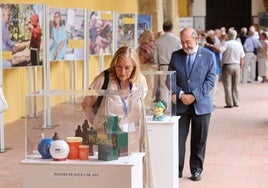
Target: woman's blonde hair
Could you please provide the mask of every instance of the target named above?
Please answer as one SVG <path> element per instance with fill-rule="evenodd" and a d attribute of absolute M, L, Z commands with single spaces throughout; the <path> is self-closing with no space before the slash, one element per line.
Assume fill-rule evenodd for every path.
<path fill-rule="evenodd" d="M 139 40 L 139 44 L 148 43 L 150 43 L 154 41 L 154 33 L 150 30 L 144 30 L 142 34 L 140 36 Z"/>
<path fill-rule="evenodd" d="M 130 76 L 130 82 L 133 83 L 139 83 L 140 81 L 141 72 L 140 69 L 140 64 L 138 55 L 135 50 L 135 49 L 131 47 L 123 46 L 124 47 L 120 47 L 115 53 L 112 59 L 110 66 L 110 76 L 112 80 L 116 80 L 117 78 L 115 68 L 120 58 L 130 58 L 132 62 L 133 68 L 132 72 Z"/>

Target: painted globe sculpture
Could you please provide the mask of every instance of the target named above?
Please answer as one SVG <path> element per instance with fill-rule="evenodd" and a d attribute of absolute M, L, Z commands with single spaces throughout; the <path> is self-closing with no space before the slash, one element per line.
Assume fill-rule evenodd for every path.
<path fill-rule="evenodd" d="M 41 155 L 43 160 L 44 159 L 51 159 L 52 157 L 49 150 L 51 145 L 54 141 L 52 138 L 45 138 L 41 140 L 38 145 L 38 151 Z"/>
<path fill-rule="evenodd" d="M 63 161 L 67 159 L 69 152 L 69 145 L 63 140 L 58 140 L 54 141 L 51 145 L 49 151 L 50 149 L 50 153 L 54 161 Z"/>

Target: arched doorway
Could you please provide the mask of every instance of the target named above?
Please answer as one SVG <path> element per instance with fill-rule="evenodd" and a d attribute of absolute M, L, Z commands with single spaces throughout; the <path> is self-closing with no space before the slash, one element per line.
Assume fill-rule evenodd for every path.
<path fill-rule="evenodd" d="M 206 0 L 206 28 L 207 30 L 212 29 L 219 28 L 223 26 L 227 28 L 231 27 L 235 27 L 236 30 L 240 31 L 241 26 L 242 27 L 246 27 L 248 28 L 251 24 L 251 0 Z"/>

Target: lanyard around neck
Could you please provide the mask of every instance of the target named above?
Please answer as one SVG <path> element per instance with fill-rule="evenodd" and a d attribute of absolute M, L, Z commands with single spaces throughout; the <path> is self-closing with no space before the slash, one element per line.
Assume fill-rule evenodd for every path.
<path fill-rule="evenodd" d="M 127 99 L 124 99 L 121 95 L 120 97 L 121 99 L 123 104 L 123 108 L 125 115 L 128 115 L 129 112 L 128 107 L 126 100 Z M 119 88 L 122 89 L 122 87 L 119 79 L 117 79 L 118 85 L 119 83 Z M 131 82 L 129 85 L 129 89 L 132 90 L 133 85 Z"/>

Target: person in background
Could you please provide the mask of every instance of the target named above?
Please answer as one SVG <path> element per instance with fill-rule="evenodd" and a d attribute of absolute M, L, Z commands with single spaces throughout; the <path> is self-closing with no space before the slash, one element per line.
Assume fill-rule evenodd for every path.
<path fill-rule="evenodd" d="M 150 71 L 153 73 L 158 70 L 158 66 L 156 58 L 156 52 L 154 40 L 154 33 L 150 30 L 144 30 L 144 32 L 140 35 L 139 40 L 139 45 L 137 49 L 137 52 L 139 56 L 140 61 L 140 65 L 141 71 Z M 145 74 L 146 81 L 149 88 L 147 95 L 145 99 L 145 103 L 147 111 L 152 109 L 153 107 L 153 103 L 156 99 L 157 82 L 157 78 L 158 77 L 153 74 Z"/>
<path fill-rule="evenodd" d="M 253 37 L 258 41 L 259 41 L 259 33 L 260 32 L 256 31 L 256 29 L 254 25 L 252 25 L 249 27 L 249 31 L 255 32 L 254 33 Z M 259 78 L 258 73 L 258 62 L 256 57 L 256 61 L 255 68 L 256 66 L 255 71 L 255 81 L 258 81 L 258 76 Z M 254 48 L 254 54 L 257 55 L 257 53 L 258 47 Z"/>
<path fill-rule="evenodd" d="M 202 46 L 203 48 L 206 41 L 206 37 L 207 33 L 203 32 L 199 33 L 198 34 L 198 45 Z"/>
<path fill-rule="evenodd" d="M 223 26 L 220 28 L 221 34 L 222 35 L 226 35 L 227 34 L 226 29 L 227 28 Z"/>
<path fill-rule="evenodd" d="M 221 43 L 220 37 L 221 39 L 221 33 L 220 29 L 217 28 L 214 30 L 215 42 L 214 44 L 217 46 Z"/>
<path fill-rule="evenodd" d="M 122 46 L 115 53 L 108 69 L 109 73 L 109 80 L 107 90 L 121 90 L 127 93 L 130 91 L 137 91 L 138 96 L 121 96 L 117 95 L 108 97 L 104 97 L 96 114 L 94 114 L 93 106 L 96 102 L 98 97 L 92 96 L 86 96 L 82 103 L 82 107 L 89 122 L 95 129 L 98 123 L 96 120 L 98 116 L 105 114 L 105 105 L 110 103 L 109 110 L 108 108 L 109 114 L 118 115 L 120 120 L 119 127 L 123 130 L 125 125 L 132 126 L 131 129 L 135 132 L 128 132 L 128 138 L 129 144 L 128 152 L 144 152 L 145 156 L 143 160 L 143 180 L 144 188 L 150 188 L 154 187 L 153 182 L 151 165 L 150 152 L 148 142 L 148 133 L 146 121 L 145 107 L 143 101 L 146 95 L 148 89 L 145 77 L 142 74 L 140 70 L 140 63 L 138 55 L 133 47 Z M 104 71 L 97 75 L 94 79 L 90 86 L 91 89 L 97 90 L 101 89 L 105 79 L 105 74 Z M 137 118 L 137 112 L 141 115 Z M 126 118 L 127 122 L 123 122 Z"/>
<path fill-rule="evenodd" d="M 239 105 L 239 91 L 238 86 L 240 78 L 240 73 L 243 66 L 244 59 L 245 55 L 242 44 L 238 41 L 236 40 L 237 34 L 238 33 L 234 30 L 229 30 L 228 32 L 228 36 L 229 40 L 225 42 L 224 46 L 222 46 L 221 51 L 223 53 L 222 58 L 222 81 L 224 89 L 226 106 L 223 107 L 227 108 L 238 107 Z"/>
<path fill-rule="evenodd" d="M 215 67 L 216 75 L 215 85 L 211 92 L 211 96 L 213 100 L 213 104 L 215 108 L 216 105 L 216 98 L 215 96 L 217 91 L 219 78 L 221 72 L 220 65 L 220 52 L 221 54 L 220 48 L 215 45 L 215 38 L 214 34 L 212 35 L 208 35 L 206 38 L 205 48 L 209 50 L 214 53 L 216 59 L 215 63 Z"/>
<path fill-rule="evenodd" d="M 179 49 L 181 49 L 181 45 L 180 38 L 173 33 L 173 23 L 170 21 L 165 21 L 162 26 L 162 28 L 164 32 L 164 34 L 159 37 L 155 42 L 156 47 L 157 59 L 159 68 L 159 71 L 168 71 L 169 61 L 170 63 L 171 54 L 175 51 Z M 166 75 L 160 75 L 159 78 L 159 98 L 167 103 L 167 105 L 169 104 L 168 94 L 169 92 L 165 82 L 166 80 Z M 171 109 L 168 106 L 167 106 L 167 109 Z"/>
<path fill-rule="evenodd" d="M 267 76 L 268 62 L 268 37 L 267 32 L 261 32 L 260 36 L 260 40 L 262 47 L 257 50 L 257 54 L 258 68 L 258 75 L 262 77 L 262 79 L 261 83 L 263 83 L 268 82 Z"/>
<path fill-rule="evenodd" d="M 242 27 L 240 30 L 240 36 L 239 37 L 242 44 L 243 46 L 245 42 L 245 40 L 246 40 L 248 36 L 247 35 L 247 28 L 246 27 Z"/>
<path fill-rule="evenodd" d="M 156 40 L 160 37 L 166 33 L 164 31 L 160 31 L 156 33 L 156 35 L 155 40 Z"/>
<path fill-rule="evenodd" d="M 245 41 L 244 45 L 243 45 L 245 53 L 245 60 L 243 65 L 242 76 L 243 83 L 252 83 L 255 81 L 256 71 L 256 66 L 257 58 L 255 53 L 255 49 L 261 48 L 261 44 L 255 35 L 255 31 L 249 28 L 248 37 Z"/>
<path fill-rule="evenodd" d="M 172 71 L 176 71 L 176 75 L 170 80 L 175 83 L 173 88 L 171 88 L 172 94 L 172 99 L 177 101 L 176 105 L 177 115 L 180 116 L 179 123 L 179 178 L 181 178 L 183 174 L 187 137 L 191 126 L 190 155 L 190 162 L 191 180 L 196 181 L 201 180 L 201 174 L 203 170 L 209 126 L 211 114 L 214 109 L 211 97 L 211 91 L 214 87 L 216 78 L 215 67 L 215 57 L 213 53 L 206 49 L 198 45 L 198 34 L 196 30 L 191 27 L 186 27 L 181 31 L 180 36 L 182 47 L 182 49 L 173 52 L 171 58 L 168 70 Z"/>
<path fill-rule="evenodd" d="M 66 53 L 67 47 L 67 32 L 62 20 L 60 12 L 55 12 L 54 15 L 54 20 L 52 24 L 51 35 L 51 37 L 53 41 L 50 47 L 50 59 L 51 61 L 56 60 L 63 60 Z"/>

